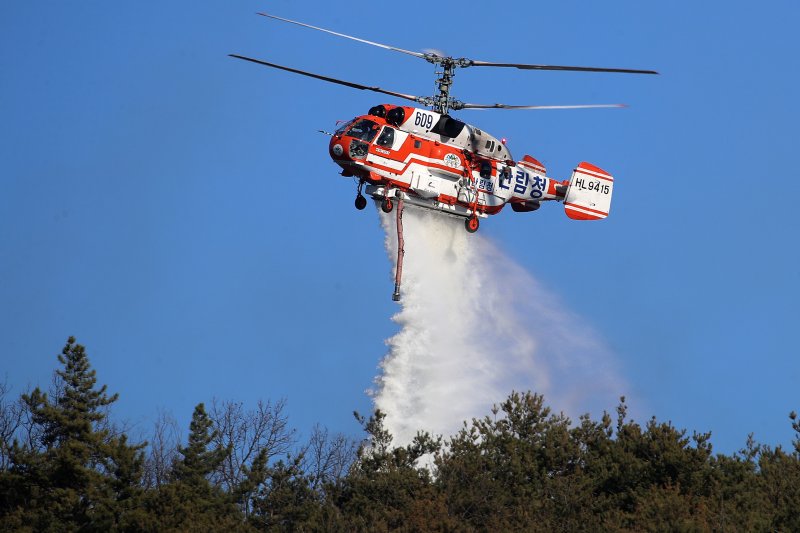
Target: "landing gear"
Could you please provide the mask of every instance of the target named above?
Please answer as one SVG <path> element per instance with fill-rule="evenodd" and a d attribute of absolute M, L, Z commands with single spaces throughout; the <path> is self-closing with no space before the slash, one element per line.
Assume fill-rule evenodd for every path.
<path fill-rule="evenodd" d="M 385 197 L 381 203 L 381 208 L 384 213 L 389 213 L 393 210 L 394 206 L 392 200 L 387 197 Z"/>
<path fill-rule="evenodd" d="M 474 233 L 478 230 L 479 226 L 479 219 L 473 215 L 465 220 L 465 226 L 468 233 Z"/>
<path fill-rule="evenodd" d="M 357 210 L 363 210 L 367 204 L 367 200 L 362 194 L 362 189 L 364 184 L 364 180 L 360 180 L 358 186 L 357 192 L 357 196 L 354 203 Z"/>

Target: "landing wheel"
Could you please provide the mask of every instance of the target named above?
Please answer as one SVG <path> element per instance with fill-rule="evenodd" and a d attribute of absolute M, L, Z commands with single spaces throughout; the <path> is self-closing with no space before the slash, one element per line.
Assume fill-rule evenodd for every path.
<path fill-rule="evenodd" d="M 381 208 L 383 212 L 388 213 L 389 213 L 393 210 L 394 206 L 392 200 L 388 198 L 384 198 L 381 204 Z"/>
<path fill-rule="evenodd" d="M 355 205 L 356 209 L 361 210 L 365 208 L 367 204 L 367 200 L 364 196 L 359 194 L 356 198 L 355 201 Z"/>
<path fill-rule="evenodd" d="M 465 224 L 466 230 L 470 233 L 474 233 L 478 230 L 479 226 L 479 221 L 477 217 L 473 216 L 465 220 Z"/>

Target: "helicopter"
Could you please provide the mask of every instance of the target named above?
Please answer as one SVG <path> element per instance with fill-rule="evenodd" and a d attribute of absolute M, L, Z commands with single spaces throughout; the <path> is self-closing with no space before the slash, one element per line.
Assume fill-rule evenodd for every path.
<path fill-rule="evenodd" d="M 548 176 L 546 167 L 533 156 L 525 155 L 518 161 L 513 158 L 504 141 L 450 115 L 450 111 L 469 109 L 494 109 L 519 110 L 609 108 L 626 107 L 622 104 L 542 105 L 475 104 L 460 101 L 449 95 L 457 68 L 490 67 L 536 70 L 644 74 L 659 74 L 651 70 L 491 62 L 447 56 L 437 51 L 417 52 L 364 39 L 262 12 L 258 15 L 422 59 L 435 65 L 438 94 L 431 96 L 417 96 L 352 82 L 297 69 L 238 54 L 228 54 L 235 58 L 340 85 L 384 94 L 419 104 L 425 107 L 384 103 L 373 106 L 367 112 L 341 124 L 333 133 L 322 131 L 331 137 L 328 148 L 330 157 L 341 169 L 340 175 L 357 180 L 356 208 L 362 210 L 368 205 L 365 195 L 373 198 L 385 213 L 396 211 L 398 239 L 398 253 L 393 300 L 399 301 L 403 258 L 402 214 L 405 203 L 463 219 L 467 232 L 474 233 L 479 229 L 480 219 L 499 213 L 507 204 L 516 212 L 534 212 L 546 201 L 562 202 L 567 216 L 576 220 L 600 220 L 609 216 L 614 179 L 610 173 L 588 162 L 581 162 L 573 170 L 569 179 L 559 180 Z"/>

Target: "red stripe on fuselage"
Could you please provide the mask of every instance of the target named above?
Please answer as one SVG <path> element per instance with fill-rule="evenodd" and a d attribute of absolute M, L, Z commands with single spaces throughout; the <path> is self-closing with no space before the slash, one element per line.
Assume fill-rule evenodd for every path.
<path fill-rule="evenodd" d="M 581 205 L 570 203 L 566 203 L 564 204 L 567 208 L 568 207 L 581 210 L 599 214 L 604 216 L 608 216 L 608 213 L 603 211 L 592 209 Z"/>
<path fill-rule="evenodd" d="M 603 175 L 596 173 L 588 171 L 579 167 L 579 168 L 575 169 L 575 172 L 588 176 L 608 181 L 613 183 L 613 178 L 608 175 Z"/>

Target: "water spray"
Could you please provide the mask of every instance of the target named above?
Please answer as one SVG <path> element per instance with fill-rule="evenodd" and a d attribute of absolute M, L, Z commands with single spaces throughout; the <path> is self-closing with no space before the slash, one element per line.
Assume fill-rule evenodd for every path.
<path fill-rule="evenodd" d="M 388 352 L 383 358 L 372 394 L 375 406 L 386 413 L 386 426 L 395 437 L 395 444 L 409 444 L 419 429 L 450 437 L 464 422 L 490 413 L 492 405 L 502 402 L 512 390 L 543 393 L 550 406 L 571 416 L 613 408 L 619 395 L 631 393 L 615 369 L 615 358 L 586 322 L 565 308 L 556 296 L 484 235 L 465 233 L 462 221 L 407 205 L 403 211 L 398 204 L 395 216 L 378 211 L 386 234 L 386 249 L 395 269 L 395 296 L 399 296 L 399 274 L 403 275 L 403 289 L 399 312 L 393 318 L 400 330 L 386 341 Z"/>

